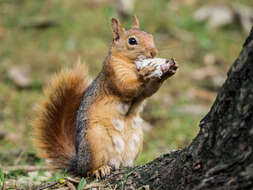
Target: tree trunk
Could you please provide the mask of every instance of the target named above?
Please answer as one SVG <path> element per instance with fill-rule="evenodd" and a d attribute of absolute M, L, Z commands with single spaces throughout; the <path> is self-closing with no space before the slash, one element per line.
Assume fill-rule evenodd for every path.
<path fill-rule="evenodd" d="M 253 27 L 250 34 L 247 39 L 239 56 L 228 72 L 227 80 L 221 88 L 213 105 L 210 111 L 201 121 L 199 125 L 200 132 L 190 145 L 182 150 L 176 151 L 162 156 L 145 165 L 119 171 L 115 171 L 105 182 L 107 187 L 117 187 L 117 189 L 136 189 L 142 187 L 145 189 L 164 189 L 168 190 L 187 189 L 227 189 L 231 190 L 236 189 L 248 189 L 253 188 Z"/>

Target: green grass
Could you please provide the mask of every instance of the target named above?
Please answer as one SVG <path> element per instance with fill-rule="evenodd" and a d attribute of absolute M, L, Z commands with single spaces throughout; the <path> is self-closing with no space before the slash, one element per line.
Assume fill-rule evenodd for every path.
<path fill-rule="evenodd" d="M 87 183 L 85 179 L 83 178 L 82 178 L 79 183 L 77 187 L 77 190 L 81 190 L 85 187 Z"/>
<path fill-rule="evenodd" d="M 0 124 L 0 132 L 4 131 L 6 135 L 4 139 L 0 139 L 0 161 L 4 166 L 13 165 L 17 159 L 18 152 L 24 152 L 19 164 L 24 165 L 30 164 L 37 165 L 44 165 L 43 161 L 35 161 L 30 163 L 27 155 L 34 152 L 31 139 L 31 122 L 34 112 L 34 108 L 42 93 L 42 89 L 54 73 L 65 67 L 71 67 L 76 63 L 79 57 L 87 65 L 90 75 L 94 78 L 101 68 L 104 59 L 108 52 L 112 37 L 110 29 L 110 17 L 116 17 L 117 12 L 113 3 L 94 4 L 87 1 L 49 0 L 37 0 L 9 1 L 5 0 L 0 2 Z M 190 105 L 199 105 L 208 110 L 214 98 L 203 99 L 190 95 L 192 89 L 199 89 L 210 91 L 207 86 L 208 81 L 197 81 L 192 78 L 192 73 L 201 67 L 205 67 L 203 57 L 207 54 L 213 54 L 219 61 L 218 69 L 225 77 L 228 68 L 238 55 L 246 36 L 238 26 L 234 25 L 216 30 L 209 30 L 205 23 L 197 23 L 191 16 L 198 7 L 212 1 L 198 1 L 191 5 L 184 4 L 184 1 L 153 0 L 145 3 L 137 0 L 135 11 L 140 20 L 141 28 L 153 34 L 158 48 L 160 57 L 175 57 L 180 67 L 177 75 L 167 81 L 155 96 L 149 99 L 142 115 L 152 126 L 151 132 L 145 132 L 143 152 L 138 159 L 137 164 L 143 164 L 164 153 L 187 146 L 198 133 L 198 123 L 205 113 L 197 114 L 186 113 L 178 110 L 179 107 L 186 107 Z M 27 65 L 31 68 L 31 86 L 26 89 L 19 89 L 8 76 L 9 69 L 16 65 L 20 66 Z M 26 28 L 29 24 L 43 19 L 55 21 L 57 25 L 46 29 Z M 241 3 L 253 7 L 252 0 L 237 0 L 236 3 Z M 131 19 L 127 18 L 121 22 L 128 28 L 131 26 Z M 63 175 L 56 173 L 52 180 L 59 179 Z M 2 163 L 3 155 L 11 155 Z M 4 178 L 1 171 L 1 182 Z M 227 0 L 226 4 L 234 4 Z M 14 175 L 20 176 L 21 172 Z"/>

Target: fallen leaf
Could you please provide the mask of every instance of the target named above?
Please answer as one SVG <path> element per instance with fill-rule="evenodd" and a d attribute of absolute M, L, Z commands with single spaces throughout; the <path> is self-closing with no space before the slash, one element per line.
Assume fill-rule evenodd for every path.
<path fill-rule="evenodd" d="M 217 60 L 214 54 L 210 53 L 208 53 L 204 55 L 203 60 L 204 64 L 207 65 L 214 65 L 217 61 Z"/>
<path fill-rule="evenodd" d="M 229 6 L 223 5 L 206 5 L 196 10 L 193 16 L 193 17 L 196 21 L 201 22 L 207 21 L 207 23 L 208 27 L 214 29 L 228 25 L 234 22 L 235 18 L 235 13 Z"/>
<path fill-rule="evenodd" d="M 8 76 L 17 86 L 22 88 L 26 88 L 30 86 L 31 86 L 32 80 L 30 74 L 30 67 L 28 65 L 25 65 L 21 66 L 15 66 L 11 67 L 8 71 Z"/>
<path fill-rule="evenodd" d="M 8 133 L 6 136 L 6 138 L 9 142 L 16 143 L 20 141 L 20 139 L 21 141 L 23 137 L 22 134 L 18 133 Z"/>
<path fill-rule="evenodd" d="M 207 22 L 208 27 L 212 29 L 216 29 L 225 26 L 232 24 L 238 24 L 238 21 L 244 31 L 248 34 L 253 24 L 253 10 L 249 7 L 239 4 L 235 4 L 231 6 L 225 5 L 206 5 L 201 7 L 194 12 L 193 17 L 197 22 Z"/>

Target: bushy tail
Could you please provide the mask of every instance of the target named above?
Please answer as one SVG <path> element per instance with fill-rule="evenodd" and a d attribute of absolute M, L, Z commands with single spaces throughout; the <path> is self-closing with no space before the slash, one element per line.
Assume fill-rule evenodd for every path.
<path fill-rule="evenodd" d="M 55 76 L 44 92 L 46 97 L 42 100 L 40 106 L 38 107 L 37 114 L 33 123 L 34 131 L 34 141 L 40 157 L 48 159 L 50 164 L 51 165 L 56 168 L 68 168 L 72 164 L 71 161 L 75 154 L 75 126 L 76 114 L 82 98 L 84 92 L 88 85 L 86 78 L 86 73 L 84 67 L 79 64 L 76 67 L 70 70 L 63 70 L 60 74 Z"/>

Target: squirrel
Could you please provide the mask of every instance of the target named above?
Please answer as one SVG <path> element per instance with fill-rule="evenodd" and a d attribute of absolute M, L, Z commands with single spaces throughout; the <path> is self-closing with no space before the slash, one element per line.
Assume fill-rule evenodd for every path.
<path fill-rule="evenodd" d="M 134 15 L 132 28 L 126 30 L 117 19 L 111 18 L 111 27 L 113 38 L 109 53 L 105 60 L 101 71 L 92 83 L 88 85 L 86 69 L 81 64 L 77 64 L 74 68 L 61 71 L 61 73 L 55 76 L 44 91 L 46 98 L 42 99 L 33 123 L 35 145 L 38 150 L 38 155 L 48 160 L 53 169 L 62 169 L 73 175 L 86 177 L 91 175 L 100 178 L 104 177 L 110 173 L 112 169 L 117 169 L 121 167 L 132 167 L 141 151 L 143 143 L 142 121 L 140 114 L 144 100 L 154 94 L 168 77 L 174 75 L 178 67 L 173 59 L 167 61 L 161 66 L 162 74 L 160 77 L 153 77 L 152 73 L 159 67 L 153 64 L 149 64 L 140 69 L 137 69 L 135 62 L 141 59 L 152 59 L 157 55 L 158 51 L 154 43 L 153 36 L 139 28 L 139 21 Z"/>

